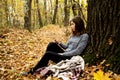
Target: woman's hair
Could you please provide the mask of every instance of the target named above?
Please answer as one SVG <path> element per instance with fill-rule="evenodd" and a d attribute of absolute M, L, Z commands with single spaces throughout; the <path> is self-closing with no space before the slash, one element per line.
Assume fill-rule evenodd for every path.
<path fill-rule="evenodd" d="M 77 16 L 75 17 L 69 22 L 73 21 L 75 24 L 75 31 L 73 31 L 73 35 L 80 35 L 86 32 L 84 24 L 84 21 L 80 18 L 82 17 Z"/>

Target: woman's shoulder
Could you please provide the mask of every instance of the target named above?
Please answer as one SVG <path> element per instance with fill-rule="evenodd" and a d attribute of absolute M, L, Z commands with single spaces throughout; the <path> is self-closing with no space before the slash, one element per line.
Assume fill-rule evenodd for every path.
<path fill-rule="evenodd" d="M 84 34 L 74 36 L 70 36 L 70 38 L 74 38 L 79 37 L 77 38 L 85 37 L 89 37 L 88 33 L 82 33 Z"/>
<path fill-rule="evenodd" d="M 82 36 L 89 36 L 88 33 L 83 33 Z"/>
<path fill-rule="evenodd" d="M 89 37 L 88 33 L 84 33 L 80 35 L 78 36 L 80 37 Z"/>

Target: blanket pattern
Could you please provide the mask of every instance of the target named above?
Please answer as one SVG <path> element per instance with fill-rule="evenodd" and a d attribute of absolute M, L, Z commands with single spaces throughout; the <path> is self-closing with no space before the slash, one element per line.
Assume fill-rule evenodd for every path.
<path fill-rule="evenodd" d="M 64 80 L 78 80 L 78 78 L 81 73 L 84 69 L 84 63 L 85 65 L 84 59 L 80 56 L 73 56 L 70 60 L 66 59 L 67 60 L 63 60 L 58 63 L 54 65 L 52 65 L 52 64 L 46 67 L 38 68 L 40 69 L 36 70 L 36 73 L 35 71 L 34 75 L 39 74 L 42 76 L 51 75 L 54 77 L 62 78 Z"/>

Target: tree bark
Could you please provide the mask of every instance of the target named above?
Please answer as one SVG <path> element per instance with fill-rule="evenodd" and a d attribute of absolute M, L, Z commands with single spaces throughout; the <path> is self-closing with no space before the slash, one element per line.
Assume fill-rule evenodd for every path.
<path fill-rule="evenodd" d="M 53 21 L 52 19 L 52 24 L 55 24 L 56 22 L 57 13 L 58 9 L 58 0 L 56 0 L 56 4 L 54 12 Z"/>
<path fill-rule="evenodd" d="M 3 25 L 3 11 L 4 13 L 3 9 L 4 11 L 3 7 L 4 9 L 3 2 L 4 1 L 0 1 L 0 27 L 4 26 Z"/>
<path fill-rule="evenodd" d="M 28 30 L 30 31 L 28 32 L 32 32 L 31 29 L 31 6 L 32 0 L 26 0 L 25 9 L 24 24 L 24 28 Z"/>
<path fill-rule="evenodd" d="M 44 25 L 48 24 L 47 23 L 47 5 L 46 0 L 44 0 L 44 9 L 45 21 Z"/>
<path fill-rule="evenodd" d="M 79 3 L 79 0 L 78 1 L 77 3 L 78 7 L 78 15 L 82 17 L 81 18 L 85 21 L 83 22 L 87 23 L 87 19 L 86 21 L 85 16 L 83 13 L 82 8 Z"/>
<path fill-rule="evenodd" d="M 8 10 L 8 5 L 7 0 L 4 0 L 5 4 L 5 11 L 6 21 L 5 25 L 6 24 L 7 27 L 9 24 L 8 15 L 9 17 Z"/>
<path fill-rule="evenodd" d="M 68 26 L 69 24 L 70 11 L 70 6 L 69 2 L 71 1 L 65 0 L 64 1 L 64 11 L 65 15 L 64 20 L 64 26 Z"/>
<path fill-rule="evenodd" d="M 120 73 L 120 66 L 119 68 L 120 62 L 120 58 L 119 60 L 120 54 L 120 22 L 120 6 L 119 8 L 120 1 L 118 0 L 106 0 L 102 1 L 98 0 L 88 0 L 88 15 L 87 30 L 90 37 L 89 40 L 89 44 L 85 52 L 84 58 L 86 62 L 87 62 L 91 65 L 93 64 L 97 64 L 104 60 L 105 61 L 103 65 L 104 66 L 106 71 L 108 70 L 112 70 L 117 73 Z M 105 64 L 109 64 L 109 66 L 107 65 Z"/>
<path fill-rule="evenodd" d="M 39 5 L 39 1 L 38 0 L 36 1 L 37 3 L 37 8 L 38 14 L 39 26 L 42 27 L 43 27 L 42 17 L 41 17 Z"/>
<path fill-rule="evenodd" d="M 50 13 L 48 17 L 48 20 L 50 24 L 52 23 L 53 13 L 53 7 L 52 0 L 50 0 Z"/>
<path fill-rule="evenodd" d="M 73 0 L 72 4 L 72 8 L 73 14 L 74 16 L 78 16 L 78 5 L 76 1 L 74 0 Z"/>

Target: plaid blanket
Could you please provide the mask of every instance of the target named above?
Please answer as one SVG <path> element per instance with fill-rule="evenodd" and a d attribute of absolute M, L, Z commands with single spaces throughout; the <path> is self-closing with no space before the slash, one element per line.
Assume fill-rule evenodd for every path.
<path fill-rule="evenodd" d="M 53 77 L 63 78 L 61 79 L 65 80 L 78 80 L 79 75 L 80 75 L 84 68 L 84 59 L 80 56 L 73 56 L 70 60 L 66 59 L 67 60 L 63 60 L 58 63 L 54 65 L 48 65 L 50 66 L 40 68 L 37 70 L 36 71 L 34 74 L 34 75 L 39 74 L 42 76 L 51 75 L 53 75 Z"/>

